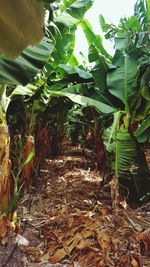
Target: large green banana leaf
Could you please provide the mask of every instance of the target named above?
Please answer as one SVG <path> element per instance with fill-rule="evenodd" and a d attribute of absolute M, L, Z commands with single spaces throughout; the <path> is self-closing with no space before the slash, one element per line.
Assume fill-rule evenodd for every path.
<path fill-rule="evenodd" d="M 64 25 L 67 27 L 71 27 L 73 26 L 82 19 L 86 11 L 92 6 L 93 2 L 92 0 L 74 0 L 72 1 L 64 1 L 63 11 L 60 15 L 56 17 L 55 21 Z"/>
<path fill-rule="evenodd" d="M 84 79 L 88 79 L 92 78 L 92 74 L 89 72 L 84 70 L 77 67 L 72 66 L 63 64 L 61 64 L 58 66 L 66 72 L 66 73 L 71 74 L 78 74 L 79 76 L 80 77 Z"/>
<path fill-rule="evenodd" d="M 125 111 L 130 113 L 134 109 L 136 104 L 139 97 L 139 93 L 137 89 L 138 81 L 138 71 L 139 65 L 138 60 L 134 57 L 130 55 L 123 54 L 123 53 L 117 50 L 113 61 L 114 67 L 111 66 L 107 76 L 107 83 L 109 92 L 113 95 L 118 98 L 124 103 L 125 107 Z"/>
<path fill-rule="evenodd" d="M 52 44 L 47 42 L 44 38 L 40 43 L 35 46 L 30 46 L 26 48 L 23 52 L 17 59 L 13 60 L 11 60 L 5 57 L 1 56 L 0 57 L 0 83 L 3 84 L 12 84 L 16 85 L 20 84 L 25 85 L 32 80 L 35 75 L 42 69 L 49 56 L 52 52 L 53 50 L 53 46 Z"/>
<path fill-rule="evenodd" d="M 80 95 L 67 92 L 59 91 L 53 92 L 55 91 L 50 91 L 51 95 L 56 96 L 63 96 L 67 97 L 72 101 L 81 105 L 85 107 L 91 106 L 93 107 L 100 112 L 106 113 L 110 113 L 114 112 L 114 108 L 111 107 L 103 103 L 89 97 L 83 96 Z"/>
<path fill-rule="evenodd" d="M 150 144 L 150 116 L 148 116 L 141 124 L 138 128 L 135 133 L 135 137 L 136 137 L 139 143 L 145 142 L 149 142 Z"/>
<path fill-rule="evenodd" d="M 88 92 L 91 88 L 92 90 L 92 84 L 94 83 L 84 83 L 80 84 L 74 85 L 68 87 L 64 87 L 64 84 L 63 87 L 61 89 L 57 90 L 57 84 L 48 88 L 47 93 L 53 96 L 63 96 L 67 97 L 74 102 L 79 104 L 85 107 L 90 106 L 94 107 L 100 112 L 106 113 L 110 113 L 115 112 L 115 108 L 112 106 L 106 103 L 104 102 L 106 102 L 105 97 L 103 100 L 103 95 L 98 94 L 96 90 L 94 94 L 94 88 L 93 90 L 93 94 L 90 94 L 88 97 Z"/>
<path fill-rule="evenodd" d="M 120 127 L 119 133 L 118 131 L 116 136 L 115 159 L 115 172 L 120 184 L 125 187 L 129 188 L 130 198 L 133 199 L 137 199 L 137 200 L 143 197 L 148 193 L 150 193 L 150 175 L 145 158 L 144 153 L 140 148 L 136 141 L 135 140 L 130 134 L 127 129 L 121 129 Z"/>
<path fill-rule="evenodd" d="M 141 88 L 142 92 L 141 92 L 143 97 L 149 101 L 150 101 L 150 56 L 149 59 L 149 65 L 145 71 L 145 72 L 142 77 L 141 80 Z"/>
<path fill-rule="evenodd" d="M 89 62 L 94 64 L 94 66 L 91 71 L 92 74 L 97 84 L 97 85 L 101 91 L 101 92 L 105 93 L 107 89 L 107 79 L 108 65 L 108 61 L 104 55 L 100 54 L 99 48 L 98 50 L 94 44 L 91 44 L 89 47 L 89 55 L 88 53 Z"/>
<path fill-rule="evenodd" d="M 105 56 L 105 57 L 110 59 L 111 57 L 104 48 L 102 42 L 102 37 L 101 39 L 100 35 L 95 35 L 94 31 L 93 31 L 92 27 L 89 22 L 85 19 L 83 19 L 81 23 L 81 26 L 84 33 L 86 37 L 87 41 L 89 45 L 89 46 L 93 44 L 94 44 L 94 46 L 98 49 L 101 54 Z"/>
<path fill-rule="evenodd" d="M 84 83 L 66 87 L 68 85 L 64 82 L 60 81 L 49 87 L 46 87 L 41 90 L 40 97 L 34 101 L 34 106 L 35 110 L 43 112 L 48 105 L 50 101 L 52 96 L 61 97 L 66 97 L 68 98 L 75 103 L 77 103 L 85 107 L 91 106 L 93 107 L 100 112 L 106 113 L 110 113 L 115 112 L 115 111 L 114 107 L 110 106 L 109 105 L 104 103 L 102 95 L 100 99 L 100 95 L 95 93 L 95 94 L 88 96 L 83 95 L 88 92 L 88 90 L 92 89 L 93 83 Z M 26 87 L 20 87 L 20 86 L 15 89 L 12 94 L 11 97 L 13 97 L 17 95 L 26 95 L 31 96 L 36 92 L 36 88 L 33 86 L 29 85 L 26 89 Z"/>
<path fill-rule="evenodd" d="M 118 111 L 114 113 L 114 117 L 113 124 L 103 132 L 103 137 L 106 147 L 107 151 L 111 153 L 113 153 L 115 151 L 115 147 L 116 133 L 117 133 L 119 129 L 119 125 L 120 123 L 121 117 L 123 113 L 122 111 Z"/>
<path fill-rule="evenodd" d="M 76 0 L 73 0 L 69 1 L 63 1 L 63 4 L 60 9 L 61 13 L 58 15 L 54 16 L 55 27 L 56 26 L 58 30 L 58 35 L 51 26 L 50 25 L 49 30 L 52 34 L 54 32 L 55 46 L 52 55 L 53 60 L 49 60 L 48 64 L 46 64 L 46 68 L 47 74 L 45 75 L 50 76 L 51 72 L 55 71 L 59 64 L 67 64 L 71 57 L 72 57 L 75 45 L 75 31 L 80 20 L 82 20 L 85 13 L 91 6 L 93 2 L 92 0 L 82 0 L 84 1 Z"/>
<path fill-rule="evenodd" d="M 99 90 L 97 92 L 104 96 L 103 97 L 104 103 L 109 104 L 110 106 L 114 105 L 113 106 L 121 108 L 123 106 L 120 100 L 112 95 L 108 90 L 107 81 L 107 74 L 109 69 L 110 63 L 110 62 L 104 55 L 100 54 L 100 51 L 96 48 L 94 44 L 91 44 L 89 48 L 89 55 L 88 53 L 89 62 L 94 64 L 94 66 L 91 71 L 92 74 L 95 81 L 97 85 Z"/>
<path fill-rule="evenodd" d="M 142 27 L 143 31 L 145 31 L 145 33 L 148 31 L 150 18 L 150 1 L 148 0 L 137 0 L 135 5 L 134 10 L 135 15 L 138 19 Z"/>

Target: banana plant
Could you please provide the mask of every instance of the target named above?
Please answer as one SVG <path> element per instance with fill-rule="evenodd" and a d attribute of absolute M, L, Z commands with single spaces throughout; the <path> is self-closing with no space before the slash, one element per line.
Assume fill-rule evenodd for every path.
<path fill-rule="evenodd" d="M 136 129 L 135 124 L 141 123 L 144 118 L 149 114 L 149 106 L 148 102 L 149 98 L 149 56 L 148 45 L 146 37 L 146 33 L 143 27 L 143 23 L 147 24 L 138 18 L 144 15 L 145 16 L 149 17 L 149 4 L 146 5 L 147 10 L 142 10 L 140 2 L 137 0 L 134 16 L 128 19 L 121 19 L 120 24 L 118 28 L 113 26 L 113 31 L 110 29 L 114 37 L 116 50 L 115 54 L 112 58 L 103 47 L 101 37 L 95 35 L 89 22 L 85 20 L 80 21 L 83 30 L 89 44 L 89 59 L 90 63 L 94 63 L 94 66 L 90 72 L 92 75 L 89 80 L 77 84 L 70 81 L 70 84 L 65 83 L 65 79 L 61 80 L 61 75 L 56 75 L 57 81 L 55 84 L 49 83 L 46 89 L 48 95 L 63 96 L 69 97 L 74 102 L 84 106 L 93 106 L 100 112 L 114 114 L 116 120 L 115 112 L 119 110 L 121 115 L 118 119 L 119 124 L 117 128 L 114 128 L 116 133 L 115 135 L 115 173 L 119 184 L 123 186 L 127 185 L 130 189 L 130 198 L 133 192 L 136 199 L 139 199 L 150 192 L 148 176 L 148 170 L 144 155 L 136 141 L 133 129 Z M 61 64 L 59 71 L 62 69 L 70 75 L 74 75 L 76 73 L 81 78 L 81 74 L 78 69 L 69 65 L 65 66 Z M 120 145 L 124 135 L 125 140 L 124 141 L 125 145 L 130 144 L 129 151 L 134 155 L 136 154 L 135 160 L 126 150 L 125 163 L 121 154 L 125 153 Z M 138 156 L 143 159 L 143 167 L 139 167 L 139 161 L 136 160 Z M 107 31 L 111 25 L 104 26 L 105 21 L 99 20 L 103 22 L 103 28 Z M 132 183 L 127 183 L 128 179 L 125 174 L 126 171 L 130 177 Z M 138 179 L 142 172 L 143 180 Z M 141 32 L 145 37 L 141 38 Z M 143 111 L 143 116 L 141 113 L 141 108 Z M 120 171 L 122 165 L 122 174 Z M 141 187 L 141 191 L 138 189 Z"/>
<path fill-rule="evenodd" d="M 84 32 L 89 45 L 89 62 L 95 65 L 90 72 L 93 76 L 88 80 L 77 84 L 70 81 L 69 85 L 65 83 L 65 79 L 61 80 L 59 75 L 55 84 L 49 84 L 49 87 L 46 89 L 49 94 L 57 96 L 64 96 L 68 97 L 74 102 L 84 106 L 91 106 L 96 107 L 97 111 L 110 114 L 114 113 L 114 121 L 118 126 L 113 128 L 115 139 L 115 146 L 109 141 L 109 145 L 115 148 L 115 174 L 117 178 L 117 183 L 123 186 L 129 186 L 130 198 L 133 192 L 135 199 L 140 199 L 147 193 L 148 195 L 150 190 L 148 176 L 148 170 L 144 154 L 141 150 L 136 140 L 134 132 L 138 126 L 149 112 L 149 106 L 148 102 L 149 98 L 149 58 L 148 43 L 146 37 L 146 32 L 141 30 L 146 29 L 146 22 L 142 20 L 143 14 L 147 21 L 149 14 L 149 4 L 145 5 L 141 4 L 142 1 L 137 1 L 135 8 L 135 15 L 128 19 L 121 19 L 119 27 L 112 25 L 106 24 L 104 19 L 101 15 L 100 22 L 102 27 L 107 33 L 107 37 L 114 37 L 116 51 L 113 59 L 106 51 L 103 46 L 101 37 L 94 34 L 91 26 L 87 20 L 83 19 L 80 23 Z M 75 73 L 79 76 L 81 81 L 82 76 L 78 69 L 67 64 L 66 66 L 62 64 L 58 66 L 73 77 Z M 129 148 L 130 154 L 126 149 L 125 161 L 122 155 L 124 152 L 120 144 L 124 140 L 124 147 L 129 144 Z M 139 167 L 139 161 L 137 161 L 138 155 L 144 167 Z M 143 180 L 139 178 L 142 172 Z M 141 38 L 141 32 L 145 37 Z M 131 182 L 126 182 L 131 178 Z M 118 111 L 120 115 L 117 117 Z M 116 122 L 116 117 L 119 120 Z M 125 172 L 129 173 L 126 176 Z M 141 186 L 141 192 L 139 189 Z M 144 22 L 145 24 L 143 29 Z"/>
<path fill-rule="evenodd" d="M 10 94 L 8 97 L 8 85 L 12 85 L 12 88 L 19 84 L 26 85 L 37 73 L 44 66 L 45 62 L 52 51 L 53 45 L 45 39 L 35 46 L 30 46 L 25 49 L 22 54 L 18 56 L 21 52 L 23 48 L 27 46 L 28 42 L 33 44 L 34 42 L 38 42 L 43 36 L 40 21 L 40 32 L 37 38 L 30 38 L 24 43 L 19 47 L 14 40 L 17 40 L 20 42 L 19 37 L 16 39 L 15 35 L 12 37 L 14 38 L 11 43 L 12 32 L 10 35 L 9 44 L 4 48 L 8 40 L 4 42 L 0 39 L 0 43 L 1 51 L 6 53 L 10 58 L 3 55 L 0 55 L 0 115 L 0 137 L 1 141 L 0 150 L 0 217 L 1 215 L 0 224 L 0 237 L 5 236 L 7 229 L 7 215 L 2 211 L 6 210 L 11 198 L 10 193 L 11 178 L 10 175 L 11 164 L 10 159 L 10 136 L 7 124 L 6 115 L 12 95 Z M 4 19 L 5 12 L 4 14 L 2 14 L 4 20 L 1 26 L 4 34 L 6 28 L 4 22 L 7 19 Z M 17 21 L 14 20 L 11 25 L 13 30 L 13 23 L 15 24 L 19 21 L 19 16 Z M 44 10 L 42 7 L 42 18 L 44 15 Z M 16 34 L 18 34 L 20 28 L 20 24 L 17 32 L 16 30 Z M 43 7 L 43 4 L 39 2 L 39 6 Z M 9 23 L 13 17 L 9 16 Z M 27 5 L 31 7 L 32 4 L 28 3 Z M 5 10 L 5 5 L 3 2 L 3 7 Z M 14 57 L 18 57 L 15 59 L 9 59 Z M 23 11 L 27 16 L 27 12 L 22 10 Z M 24 0 L 20 3 L 23 5 Z M 10 3 L 7 3 L 8 6 Z M 34 8 L 31 9 L 34 11 Z M 2 8 L 0 12 L 3 10 Z M 29 32 L 27 28 L 27 32 Z M 32 32 L 32 26 L 31 29 Z"/>
<path fill-rule="evenodd" d="M 0 237 L 1 237 L 5 236 L 7 229 L 7 215 L 5 211 L 6 211 L 8 207 L 11 203 L 11 194 L 12 188 L 10 188 L 11 184 L 13 184 L 13 181 L 11 181 L 11 177 L 10 172 L 11 168 L 13 167 L 10 160 L 10 140 L 10 134 L 7 123 L 7 119 L 6 117 L 9 106 L 11 99 L 15 93 L 15 92 L 8 96 L 6 95 L 7 91 L 7 86 L 5 85 L 1 85 L 0 88 L 0 136 L 1 140 L 0 147 L 0 212 L 1 216 L 0 225 Z M 20 92 L 22 95 L 22 90 Z M 29 155 L 27 153 L 26 157 Z M 19 89 L 18 92 L 19 94 Z"/>
<path fill-rule="evenodd" d="M 52 11 L 53 20 L 52 22 L 51 13 L 50 15 L 45 28 L 46 36 L 42 42 L 44 42 L 45 52 L 40 55 L 41 52 L 44 52 L 40 44 L 38 45 L 39 47 L 34 54 L 30 53 L 29 49 L 21 54 L 21 58 L 18 58 L 16 64 L 20 63 L 20 59 L 28 59 L 29 55 L 31 57 L 30 62 L 26 65 L 30 68 L 20 76 L 22 78 L 18 82 L 18 77 L 16 77 L 15 83 L 25 85 L 30 79 L 29 75 L 33 77 L 38 68 L 41 68 L 40 63 L 41 65 L 43 57 L 47 56 L 46 54 L 50 55 L 48 61 L 45 65 L 43 72 L 39 76 L 34 82 L 36 84 L 36 88 L 33 93 L 32 97 L 26 101 L 26 106 L 28 106 L 26 110 L 27 119 L 29 123 L 25 123 L 28 124 L 28 129 L 26 131 L 28 136 L 34 135 L 36 122 L 39 113 L 44 112 L 50 100 L 50 94 L 47 98 L 47 95 L 44 84 L 45 83 L 45 79 L 49 80 L 49 75 L 53 76 L 53 74 L 58 65 L 58 64 L 68 62 L 70 58 L 73 51 L 75 38 L 74 31 L 75 33 L 76 25 L 77 21 L 82 18 L 84 14 L 92 4 L 92 0 L 87 0 L 82 3 L 78 0 L 76 1 L 68 2 L 66 7 L 64 2 L 59 10 L 60 11 L 53 9 L 53 3 L 49 5 L 45 0 L 45 5 L 47 9 L 52 8 L 53 10 L 49 10 Z M 22 95 L 25 93 L 29 94 L 29 87 L 17 87 L 13 93 L 14 98 L 18 90 L 20 95 L 20 90 L 22 91 Z M 68 15 L 72 21 L 70 25 L 66 25 Z M 79 15 L 78 19 L 74 19 L 75 13 Z M 16 74 L 18 73 L 19 69 L 17 69 Z M 26 146 L 28 151 L 28 143 Z"/>
<path fill-rule="evenodd" d="M 51 16 L 49 16 L 50 20 L 47 21 L 46 30 L 47 37 L 54 38 L 54 42 L 55 46 L 53 52 L 46 65 L 45 66 L 45 74 L 48 80 L 51 80 L 52 75 L 55 78 L 59 64 L 68 64 L 77 66 L 78 62 L 73 54 L 73 53 L 75 46 L 75 32 L 77 28 L 77 26 L 83 19 L 85 12 L 92 6 L 93 2 L 93 0 L 82 0 L 84 1 L 77 0 L 67 1 L 63 0 L 65 1 L 60 1 L 60 3 L 58 3 L 58 8 L 52 12 L 53 16 L 53 23 L 51 20 Z"/>
<path fill-rule="evenodd" d="M 33 45 L 41 40 L 43 36 L 43 28 L 44 10 L 42 1 L 35 1 L 32 3 L 22 0 L 21 2 L 17 0 L 17 8 L 8 1 L 8 3 L 1 3 L 0 13 L 2 17 L 1 29 L 0 48 L 1 52 L 5 55 L 0 55 L 0 85 L 1 83 L 0 92 L 0 136 L 3 141 L 0 148 L 0 169 L 1 173 L 0 178 L 0 212 L 6 209 L 10 199 L 10 179 L 9 142 L 10 138 L 6 120 L 6 113 L 9 106 L 10 100 L 17 90 L 19 91 L 18 86 L 13 93 L 8 96 L 8 85 L 15 86 L 20 84 L 25 85 L 32 80 L 35 75 L 41 70 L 55 46 L 57 51 L 53 53 L 53 58 L 57 63 L 57 54 L 59 48 L 62 58 L 62 63 L 66 62 L 64 59 L 65 51 L 67 50 L 66 60 L 68 61 L 72 53 L 74 45 L 74 32 L 76 28 L 76 25 L 73 28 L 74 22 L 75 24 L 82 18 L 87 9 L 91 6 L 92 1 L 88 0 L 82 2 L 80 1 L 63 2 L 63 6 L 59 17 L 56 13 L 54 24 L 49 20 L 49 28 L 46 27 L 48 39 L 45 37 L 40 44 L 32 47 L 28 47 L 20 54 L 25 47 L 30 44 Z M 31 114 L 31 118 L 29 132 L 32 132 L 37 110 L 39 111 L 38 101 L 34 98 L 34 103 Z M 2 219 L 0 222 L 0 236 L 4 236 L 6 232 L 6 218 L 5 214 L 1 214 Z M 49 69 L 52 62 L 51 59 L 45 68 L 46 72 Z M 26 21 L 26 18 L 27 14 L 32 12 L 35 13 L 28 17 L 32 19 Z M 66 26 L 66 17 L 70 20 L 71 24 Z M 47 9 L 49 5 L 47 1 L 43 1 Z M 17 16 L 21 9 L 22 11 L 22 16 Z M 13 17 L 9 12 L 9 10 L 13 10 Z M 20 87 L 22 96 L 24 94 L 23 89 Z M 7 25 L 4 23 L 7 19 Z M 23 20 L 27 22 L 24 25 Z M 9 58 L 15 58 L 15 61 Z M 63 26 L 63 32 L 60 33 L 62 29 Z M 29 92 L 29 88 L 25 90 Z M 60 40 L 62 41 L 60 47 Z M 7 32 L 7 38 L 5 38 Z"/>
<path fill-rule="evenodd" d="M 114 167 L 117 183 L 124 187 L 128 188 L 131 200 L 138 200 L 142 199 L 150 194 L 150 187 L 149 178 L 150 176 L 144 153 L 141 149 L 137 141 L 140 133 L 148 128 L 148 121 L 142 122 L 148 115 L 150 110 L 149 99 L 149 83 L 150 79 L 148 73 L 149 73 L 150 55 L 148 48 L 148 41 L 146 31 L 148 31 L 148 26 L 145 21 L 149 21 L 149 16 L 150 8 L 147 0 L 145 1 L 145 5 L 143 5 L 143 1 L 137 1 L 135 8 L 135 15 L 128 19 L 121 19 L 119 27 L 115 29 L 115 34 L 113 29 L 115 28 L 107 24 L 102 19 L 100 20 L 103 28 L 106 32 L 106 34 L 114 34 L 114 38 L 116 50 L 111 62 L 113 63 L 108 67 L 107 80 L 107 85 L 108 91 L 122 102 L 123 106 L 118 113 L 114 113 L 114 123 L 110 131 L 110 136 L 106 143 L 108 150 L 112 151 L 112 147 L 115 152 L 115 160 Z M 135 133 L 135 131 L 139 123 L 141 126 Z M 142 21 L 141 17 L 145 17 Z"/>

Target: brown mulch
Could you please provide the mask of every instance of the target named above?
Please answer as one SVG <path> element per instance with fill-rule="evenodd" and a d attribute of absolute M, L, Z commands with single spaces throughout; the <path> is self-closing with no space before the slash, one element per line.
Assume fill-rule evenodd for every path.
<path fill-rule="evenodd" d="M 8 236 L 1 241 L 0 250 L 0 267 L 48 267 L 52 266 L 81 267 L 141 267 L 150 267 L 150 259 L 148 256 L 150 248 L 150 204 L 148 203 L 140 207 L 132 208 L 128 206 L 124 200 L 120 200 L 119 206 L 115 210 L 112 208 L 111 189 L 111 183 L 107 178 L 104 185 L 100 187 L 103 174 L 97 172 L 93 154 L 89 151 L 82 152 L 80 148 L 73 147 L 68 143 L 63 145 L 63 154 L 53 159 L 47 159 L 42 169 L 34 187 L 20 199 L 17 212 L 18 216 L 17 226 L 14 233 L 9 233 Z"/>

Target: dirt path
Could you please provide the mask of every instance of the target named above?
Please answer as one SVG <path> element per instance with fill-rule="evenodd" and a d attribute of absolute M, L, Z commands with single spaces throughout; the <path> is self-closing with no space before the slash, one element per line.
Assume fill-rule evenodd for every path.
<path fill-rule="evenodd" d="M 20 226 L 18 228 L 19 239 L 17 245 L 15 233 L 8 236 L 0 247 L 0 267 L 41 267 L 59 266 L 78 267 L 105 267 L 109 266 L 120 267 L 127 267 L 150 266 L 150 262 L 146 256 L 140 257 L 141 247 L 145 253 L 144 245 L 140 247 L 140 243 L 137 236 L 137 232 L 150 228 L 150 204 L 138 210 L 134 210 L 129 208 L 126 210 L 121 207 L 115 213 L 112 209 L 111 204 L 110 185 L 107 181 L 105 186 L 100 188 L 101 175 L 97 172 L 92 153 L 88 150 L 84 155 L 80 148 L 72 148 L 70 144 L 65 144 L 63 148 L 63 154 L 53 160 L 47 159 L 41 171 L 36 183 L 36 187 L 31 190 L 31 193 L 25 193 L 19 204 L 18 211 L 18 218 Z"/>

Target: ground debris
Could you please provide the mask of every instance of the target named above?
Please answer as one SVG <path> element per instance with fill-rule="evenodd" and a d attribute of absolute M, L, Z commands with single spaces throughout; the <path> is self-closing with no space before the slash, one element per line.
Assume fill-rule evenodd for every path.
<path fill-rule="evenodd" d="M 21 235 L 23 240 L 28 240 L 27 245 L 18 244 L 16 251 L 18 266 L 13 255 L 11 261 L 5 266 L 42 267 L 48 267 L 52 266 L 61 267 L 112 267 L 146 267 L 150 266 L 150 260 L 148 256 L 150 248 L 150 212 L 148 203 L 141 207 L 135 209 L 128 207 L 127 209 L 122 206 L 115 210 L 112 209 L 111 191 L 109 183 L 100 188 L 100 183 L 102 180 L 102 175 L 95 170 L 91 152 L 86 154 L 81 153 L 81 149 L 72 148 L 70 144 L 66 144 L 63 149 L 64 154 L 52 160 L 46 160 L 38 178 L 34 195 L 25 194 L 21 200 L 18 209 L 18 219 L 20 222 L 20 227 L 17 234 Z M 0 257 L 2 263 L 3 257 L 1 251 L 2 245 L 0 246 Z M 32 197 L 31 209 L 28 209 L 28 204 Z M 26 224 L 25 231 L 22 232 L 23 225 Z M 6 250 L 8 246 L 5 244 Z"/>

